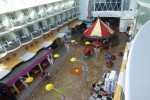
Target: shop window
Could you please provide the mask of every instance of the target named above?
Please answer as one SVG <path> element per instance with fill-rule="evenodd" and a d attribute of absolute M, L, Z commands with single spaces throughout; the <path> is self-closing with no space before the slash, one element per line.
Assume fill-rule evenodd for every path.
<path fill-rule="evenodd" d="M 40 73 L 40 70 L 38 65 L 36 66 L 29 72 L 30 76 L 35 77 Z"/>
<path fill-rule="evenodd" d="M 25 87 L 19 79 L 15 82 L 15 86 L 19 89 L 17 90 L 22 91 Z"/>

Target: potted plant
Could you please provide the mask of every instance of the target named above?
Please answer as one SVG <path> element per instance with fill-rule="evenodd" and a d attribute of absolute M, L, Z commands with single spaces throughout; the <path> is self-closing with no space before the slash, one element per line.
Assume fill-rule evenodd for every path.
<path fill-rule="evenodd" d="M 112 68 L 113 64 L 113 62 L 111 61 L 107 62 L 106 63 L 106 64 L 108 68 Z"/>
<path fill-rule="evenodd" d="M 122 56 L 123 55 L 122 51 L 119 51 L 118 54 L 118 56 Z"/>
<path fill-rule="evenodd" d="M 114 60 L 116 59 L 116 56 L 115 55 L 111 55 L 111 59 Z"/>

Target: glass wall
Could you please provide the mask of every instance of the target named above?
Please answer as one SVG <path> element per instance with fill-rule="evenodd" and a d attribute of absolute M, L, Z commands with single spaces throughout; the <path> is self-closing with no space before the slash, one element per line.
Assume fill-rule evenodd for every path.
<path fill-rule="evenodd" d="M 130 2 L 130 0 L 123 0 L 123 11 L 129 10 Z"/>
<path fill-rule="evenodd" d="M 134 28 L 135 26 L 134 30 L 131 35 L 132 36 L 132 40 L 133 39 L 140 28 L 149 20 L 150 20 L 150 7 L 147 7 L 143 5 L 138 5 L 137 15 L 136 22 L 133 24 L 135 25 Z"/>
<path fill-rule="evenodd" d="M 121 2 L 123 1 L 119 0 L 95 0 L 95 6 L 94 4 L 95 11 L 121 11 Z"/>

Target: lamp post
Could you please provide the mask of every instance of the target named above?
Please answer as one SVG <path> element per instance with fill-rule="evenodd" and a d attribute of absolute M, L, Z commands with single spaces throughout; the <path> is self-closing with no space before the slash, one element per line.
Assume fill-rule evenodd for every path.
<path fill-rule="evenodd" d="M 96 66 L 100 65 L 99 64 L 98 61 L 99 51 L 100 53 L 100 47 L 96 46 L 97 47 L 94 47 L 95 56 L 96 60 Z"/>
<path fill-rule="evenodd" d="M 71 40 L 72 45 L 74 45 L 78 44 L 76 40 Z"/>
<path fill-rule="evenodd" d="M 53 87 L 55 86 L 52 84 L 48 84 L 45 86 L 45 90 L 50 91 L 50 90 L 54 90 L 62 94 L 62 100 L 68 100 L 67 96 L 66 95 L 66 94 L 59 90 Z"/>
<path fill-rule="evenodd" d="M 64 44 L 67 49 L 68 54 L 69 53 L 70 45 L 69 41 L 70 42 L 68 39 L 67 42 L 66 40 Z"/>
<path fill-rule="evenodd" d="M 83 63 L 82 69 L 83 71 L 83 75 L 85 83 L 86 86 L 87 84 L 87 78 L 88 70 L 87 63 L 83 62 L 85 61 L 79 60 L 78 59 L 74 57 L 69 60 L 72 62 L 76 62 L 77 61 Z"/>
<path fill-rule="evenodd" d="M 32 94 L 32 92 L 31 92 L 27 83 L 31 83 L 32 82 L 34 78 L 32 77 L 27 77 L 29 78 L 23 77 L 19 77 L 20 80 L 27 90 L 31 93 L 32 99 L 33 100 L 35 100 L 35 98 Z"/>

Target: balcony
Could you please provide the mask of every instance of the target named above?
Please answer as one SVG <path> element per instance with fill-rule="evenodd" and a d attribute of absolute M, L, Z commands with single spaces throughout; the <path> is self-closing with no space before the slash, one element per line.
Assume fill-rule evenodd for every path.
<path fill-rule="evenodd" d="M 63 22 L 67 22 L 68 20 L 69 19 L 65 18 L 64 17 Z"/>
<path fill-rule="evenodd" d="M 63 21 L 58 21 L 57 23 L 58 25 L 62 25 L 63 23 Z"/>
<path fill-rule="evenodd" d="M 13 19 L 15 20 L 11 20 L 11 22 L 14 28 L 15 27 L 20 26 L 26 24 L 26 21 L 25 20 Z"/>
<path fill-rule="evenodd" d="M 2 46 L 1 44 L 0 50 L 0 54 L 4 53 L 4 52 L 13 50 L 20 46 L 21 42 L 20 43 L 20 39 L 16 39 L 18 40 L 7 41 L 6 40 Z"/>
<path fill-rule="evenodd" d="M 0 32 L 9 31 L 11 29 L 7 27 L 2 24 L 0 24 Z"/>
<path fill-rule="evenodd" d="M 27 22 L 31 22 L 37 20 L 36 17 L 34 17 L 26 16 L 26 18 Z"/>
<path fill-rule="evenodd" d="M 79 2 L 75 2 L 75 6 L 79 6 Z"/>
<path fill-rule="evenodd" d="M 54 23 L 52 24 L 51 25 L 51 29 L 53 29 L 57 27 L 57 25 L 58 24 Z"/>
<path fill-rule="evenodd" d="M 72 18 L 72 16 L 68 17 L 69 20 L 73 19 Z"/>
<path fill-rule="evenodd" d="M 49 32 L 50 30 L 50 26 L 44 26 L 42 29 L 43 34 Z"/>
<path fill-rule="evenodd" d="M 34 30 L 36 31 L 29 33 L 32 34 L 33 38 L 36 38 L 42 35 L 42 31 L 40 30 Z"/>
<path fill-rule="evenodd" d="M 4 52 L 8 52 L 7 51 L 4 44 L 0 46 L 0 55 L 6 53 Z"/>
<path fill-rule="evenodd" d="M 77 17 L 75 13 L 73 16 L 73 17 Z"/>
<path fill-rule="evenodd" d="M 21 42 L 21 44 L 27 43 L 28 42 L 32 40 L 33 36 L 30 34 L 26 35 L 21 36 L 23 37 L 19 37 Z"/>

